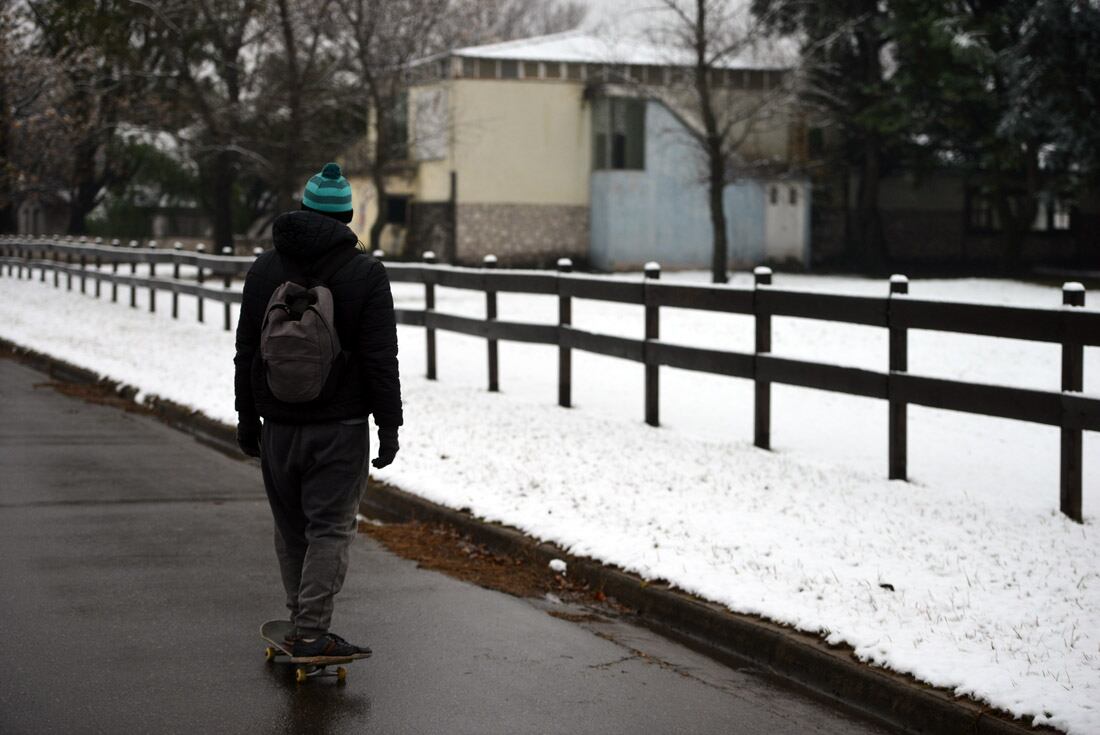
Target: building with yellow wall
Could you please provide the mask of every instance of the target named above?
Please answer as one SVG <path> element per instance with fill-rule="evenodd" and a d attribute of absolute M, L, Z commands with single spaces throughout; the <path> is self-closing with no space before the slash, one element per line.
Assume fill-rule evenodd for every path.
<path fill-rule="evenodd" d="M 583 31 L 455 50 L 417 64 L 407 99 L 409 165 L 404 174 L 388 178 L 387 227 L 382 249 L 409 256 L 431 249 L 445 262 L 476 263 L 489 253 L 510 264 L 547 264 L 565 255 L 603 268 L 632 267 L 650 259 L 684 267 L 705 267 L 709 261 L 710 226 L 697 146 L 690 145 L 691 132 L 699 127 L 673 81 L 676 67 L 661 50 L 642 44 L 612 44 Z M 783 83 L 785 66 L 748 55 L 720 71 L 714 87 L 730 106 L 766 95 Z M 797 155 L 787 115 L 777 124 L 757 124 L 741 149 L 746 157 L 770 162 L 769 171 L 790 171 Z M 750 232 L 755 240 L 731 251 L 734 262 L 769 260 L 767 228 L 778 213 L 735 209 L 737 233 Z M 355 228 L 365 237 L 379 205 L 367 178 L 352 180 L 358 200 Z M 809 204 L 803 181 L 784 176 L 772 183 L 799 188 L 800 196 L 782 196 L 804 215 Z M 767 202 L 767 181 L 755 179 L 760 196 L 731 196 L 730 202 Z M 784 244 L 784 257 L 803 258 L 809 241 Z M 792 228 L 784 213 L 778 219 L 788 241 Z M 760 223 L 758 228 L 744 226 L 746 216 Z"/>

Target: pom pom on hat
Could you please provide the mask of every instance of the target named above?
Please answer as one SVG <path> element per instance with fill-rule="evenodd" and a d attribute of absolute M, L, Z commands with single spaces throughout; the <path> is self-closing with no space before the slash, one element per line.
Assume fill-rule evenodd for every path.
<path fill-rule="evenodd" d="M 306 184 L 302 199 L 302 205 L 316 211 L 328 213 L 343 213 L 352 211 L 352 192 L 350 184 L 342 174 L 340 166 L 332 161 L 325 164 L 320 173 L 312 176 Z"/>

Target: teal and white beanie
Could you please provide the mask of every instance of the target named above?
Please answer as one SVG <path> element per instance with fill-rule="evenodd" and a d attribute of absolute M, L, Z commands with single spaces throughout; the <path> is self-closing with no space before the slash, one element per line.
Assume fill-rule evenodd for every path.
<path fill-rule="evenodd" d="M 340 220 L 345 218 L 339 215 L 346 215 L 346 221 L 350 221 L 353 209 L 352 190 L 348 180 L 344 177 L 338 164 L 331 162 L 325 164 L 321 171 L 310 178 L 305 187 L 302 199 L 302 208 L 337 216 Z"/>

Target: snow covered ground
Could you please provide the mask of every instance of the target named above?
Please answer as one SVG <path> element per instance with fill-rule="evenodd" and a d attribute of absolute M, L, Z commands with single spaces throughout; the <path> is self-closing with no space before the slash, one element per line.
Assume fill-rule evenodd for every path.
<path fill-rule="evenodd" d="M 752 389 L 750 381 L 661 369 L 661 429 L 644 426 L 642 366 L 574 351 L 574 410 L 556 407 L 556 347 L 500 344 L 502 395 L 486 394 L 485 340 L 438 332 L 439 381 L 424 380 L 424 330 L 401 327 L 400 332 L 406 413 L 399 459 L 379 476 L 432 500 L 521 528 L 528 533 L 725 604 L 735 611 L 754 613 L 852 645 L 859 657 L 1076 733 L 1100 732 L 1100 537 L 1096 534 L 1100 487 L 1100 436 L 1085 434 L 1085 525 L 1069 522 L 1058 513 L 1059 430 L 1025 423 L 910 407 L 910 483 L 886 481 L 886 403 L 796 388 L 773 386 L 772 453 L 752 448 Z M 194 322 L 194 299 L 181 298 L 181 321 L 169 319 L 166 296 L 151 315 L 139 290 L 139 309 L 128 308 L 128 289 L 120 289 L 120 305 L 5 276 L 0 282 L 0 337 L 77 363 L 232 423 L 232 336 L 221 329 L 221 306 L 208 304 L 206 325 Z M 1058 346 L 958 335 L 911 332 L 910 368 L 913 373 L 1057 390 L 1061 376 Z M 888 356 L 886 330 L 776 317 L 772 323 L 776 354 L 883 370 Z M 752 350 L 750 318 L 662 309 L 662 337 L 685 344 Z M 913 281 L 913 296 L 1027 305 L 1059 305 L 1058 289 L 989 280 Z M 642 307 L 574 301 L 574 325 L 593 331 L 641 337 Z M 552 322 L 557 318 L 554 297 L 501 294 L 500 319 Z M 884 293 L 884 281 L 779 274 L 775 285 L 857 293 Z M 438 310 L 483 316 L 483 294 L 438 288 Z M 1100 350 L 1087 349 L 1085 392 L 1100 393 Z M 393 284 L 399 307 L 422 306 L 423 286 Z M 666 279 L 699 280 L 700 274 L 664 274 Z"/>

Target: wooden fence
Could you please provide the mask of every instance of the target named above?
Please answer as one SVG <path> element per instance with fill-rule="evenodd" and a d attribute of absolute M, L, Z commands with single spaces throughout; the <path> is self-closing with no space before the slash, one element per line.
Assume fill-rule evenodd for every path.
<path fill-rule="evenodd" d="M 580 350 L 643 363 L 645 374 L 645 421 L 659 425 L 659 367 L 664 366 L 754 380 L 754 440 L 757 447 L 770 448 L 770 385 L 778 383 L 881 399 L 888 402 L 889 478 L 907 479 L 907 406 L 912 404 L 1056 426 L 1061 428 L 1060 506 L 1063 513 L 1081 522 L 1082 431 L 1100 431 L 1100 398 L 1082 395 L 1084 346 L 1100 346 L 1100 311 L 1084 309 L 1085 290 L 1077 284 L 1065 284 L 1061 308 L 1027 308 L 923 300 L 910 297 L 906 278 L 893 276 L 887 294 L 881 297 L 821 293 L 775 288 L 770 269 L 757 268 L 753 288 L 661 283 L 657 264 L 647 267 L 644 280 L 626 280 L 572 273 L 569 260 L 559 261 L 558 271 L 495 270 L 496 259 L 488 256 L 483 269 L 436 265 L 430 252 L 423 263 L 389 263 L 390 281 L 420 283 L 426 289 L 424 310 L 397 309 L 397 322 L 426 328 L 427 378 L 436 379 L 436 329 L 486 338 L 488 349 L 488 388 L 499 389 L 497 343 L 503 340 L 558 346 L 558 403 L 570 407 L 572 387 L 571 350 Z M 78 277 L 82 293 L 89 277 L 99 298 L 101 281 L 111 285 L 111 299 L 116 302 L 118 285 L 129 287 L 133 307 L 137 288 L 149 288 L 149 310 L 156 310 L 156 292 L 170 292 L 174 317 L 178 315 L 178 294 L 185 293 L 199 298 L 198 319 L 202 321 L 204 298 L 224 304 L 224 329 L 231 329 L 230 304 L 241 302 L 230 283 L 244 274 L 254 258 L 156 249 L 3 237 L 0 241 L 0 272 L 31 278 L 36 268 L 43 282 L 50 271 L 56 288 L 63 273 L 69 290 Z M 973 383 L 914 375 L 907 371 L 907 336 L 909 328 L 1020 339 L 1061 345 L 1062 392 Z M 797 317 L 886 328 L 889 335 L 888 370 L 880 371 L 785 358 L 771 354 L 771 318 Z M 749 315 L 755 319 L 755 351 L 748 353 L 686 346 L 660 340 L 661 306 Z M 572 299 L 592 299 L 644 306 L 645 339 L 598 334 L 572 327 Z M 496 298 L 500 292 L 553 295 L 559 300 L 558 324 L 535 324 L 497 319 Z M 483 291 L 486 298 L 486 319 L 436 312 L 436 286 Z M 194 283 L 180 278 L 180 264 L 197 268 Z M 172 265 L 171 278 L 156 273 L 159 264 Z M 207 277 L 221 278 L 222 289 L 205 286 Z M 130 266 L 130 274 L 118 272 L 119 264 Z M 139 264 L 148 270 L 147 276 L 136 275 Z"/>

